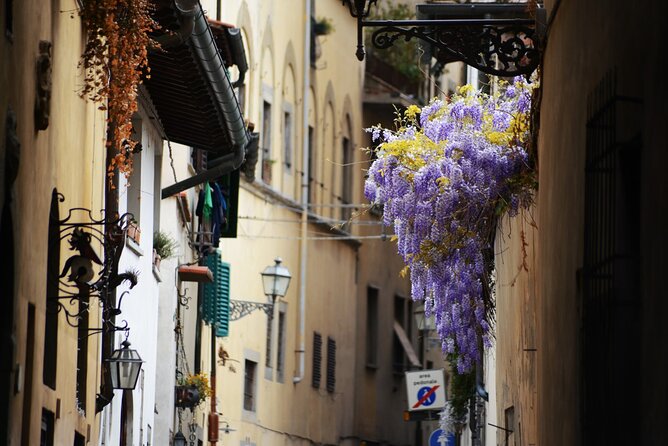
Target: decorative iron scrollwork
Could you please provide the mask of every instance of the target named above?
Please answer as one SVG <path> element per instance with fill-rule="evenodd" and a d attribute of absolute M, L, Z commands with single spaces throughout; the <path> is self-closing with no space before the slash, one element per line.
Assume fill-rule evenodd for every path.
<path fill-rule="evenodd" d="M 503 76 L 514 76 L 528 74 L 534 71 L 540 61 L 540 53 L 535 46 L 535 29 L 523 25 L 501 26 L 481 24 L 477 25 L 458 25 L 437 27 L 433 26 L 421 26 L 403 27 L 394 25 L 382 26 L 371 34 L 371 41 L 375 48 L 386 49 L 391 47 L 400 37 L 407 41 L 416 38 L 436 47 L 436 58 L 445 62 L 461 61 L 487 74 Z"/>
<path fill-rule="evenodd" d="M 527 75 L 534 71 L 540 61 L 540 51 L 539 47 L 542 31 L 535 17 L 530 18 L 525 6 L 523 11 L 518 10 L 518 5 L 504 5 L 495 9 L 503 18 L 491 18 L 486 14 L 479 14 L 477 18 L 467 12 L 466 18 L 461 18 L 410 20 L 369 20 L 371 6 L 376 4 L 376 0 L 342 0 L 343 5 L 349 7 L 351 16 L 357 19 L 357 58 L 361 61 L 365 58 L 363 27 L 379 28 L 371 35 L 371 42 L 374 47 L 380 49 L 390 48 L 400 37 L 407 41 L 415 38 L 429 44 L 440 64 L 457 61 L 462 61 L 485 73 L 492 75 L 507 76 Z M 482 5 L 469 8 L 467 4 L 467 11 L 476 11 L 487 6 Z M 544 9 L 538 8 L 535 12 L 544 15 Z M 520 18 L 507 18 L 510 12 Z"/>
<path fill-rule="evenodd" d="M 127 281 L 131 290 L 137 283 L 137 272 L 131 270 L 119 274 L 118 270 L 120 257 L 125 244 L 127 228 L 133 216 L 127 213 L 117 218 L 107 218 L 101 210 L 102 218 L 95 218 L 89 209 L 76 207 L 69 210 L 67 217 L 50 222 L 58 227 L 59 236 L 56 242 L 61 243 L 66 240 L 74 254 L 69 257 L 57 274 L 49 274 L 49 281 L 57 281 L 58 295 L 49 295 L 48 299 L 53 302 L 57 302 L 56 310 L 65 313 L 67 323 L 71 326 L 79 328 L 79 322 L 84 314 L 90 310 L 90 298 L 97 298 L 102 311 L 102 326 L 97 328 L 84 328 L 91 334 L 107 331 L 128 330 L 127 322 L 123 325 L 115 325 L 114 320 L 121 312 L 120 308 L 123 298 L 129 291 L 122 292 L 117 304 L 113 303 L 113 292 L 122 282 Z M 58 201 L 62 203 L 66 200 L 61 193 L 57 193 Z M 102 259 L 97 254 L 101 250 L 103 254 Z"/>
<path fill-rule="evenodd" d="M 273 317 L 273 303 L 264 303 L 248 301 L 236 300 L 230 300 L 230 321 L 238 320 L 256 310 L 261 310 L 265 312 L 269 318 Z"/>

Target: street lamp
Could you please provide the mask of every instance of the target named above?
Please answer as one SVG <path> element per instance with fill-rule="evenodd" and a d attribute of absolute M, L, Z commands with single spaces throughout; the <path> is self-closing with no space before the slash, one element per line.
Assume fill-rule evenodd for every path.
<path fill-rule="evenodd" d="M 174 435 L 173 440 L 173 445 L 176 446 L 187 446 L 187 441 L 184 435 L 181 431 L 179 431 Z"/>
<path fill-rule="evenodd" d="M 424 301 L 416 304 L 414 312 L 414 316 L 418 330 L 422 331 L 426 331 L 435 330 L 435 325 L 434 314 L 426 318 L 425 307 Z"/>
<path fill-rule="evenodd" d="M 276 298 L 285 296 L 291 279 L 291 275 L 286 267 L 281 266 L 282 259 L 278 257 L 274 259 L 275 265 L 267 266 L 261 274 L 263 283 L 264 292 L 267 297 L 271 297 L 272 301 L 272 304 L 275 303 Z"/>
<path fill-rule="evenodd" d="M 135 349 L 129 349 L 130 343 L 126 339 L 121 344 L 123 348 L 115 350 L 107 361 L 111 372 L 111 384 L 114 389 L 133 390 L 135 387 L 143 361 Z"/>
<path fill-rule="evenodd" d="M 267 266 L 261 273 L 264 293 L 269 299 L 269 303 L 263 303 L 241 300 L 230 299 L 230 321 L 238 320 L 249 314 L 255 310 L 261 310 L 265 312 L 269 318 L 273 318 L 273 310 L 276 298 L 285 296 L 291 279 L 291 275 L 287 268 L 281 265 L 282 259 L 278 257 L 274 260 L 275 265 Z"/>

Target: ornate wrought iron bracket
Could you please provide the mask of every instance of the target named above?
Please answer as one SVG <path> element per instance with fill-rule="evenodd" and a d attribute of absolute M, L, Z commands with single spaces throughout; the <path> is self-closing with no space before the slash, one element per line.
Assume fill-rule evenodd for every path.
<path fill-rule="evenodd" d="M 539 48 L 542 31 L 535 18 L 464 18 L 413 20 L 368 20 L 371 5 L 375 5 L 377 0 L 342 0 L 344 5 L 349 7 L 351 15 L 357 19 L 357 57 L 361 62 L 365 57 L 363 27 L 379 28 L 371 35 L 371 41 L 374 47 L 380 49 L 388 49 L 400 38 L 409 41 L 414 38 L 425 42 L 435 50 L 433 54 L 442 63 L 461 61 L 487 74 L 512 77 L 532 73 L 540 62 L 540 52 Z M 502 5 L 516 9 L 518 5 Z M 541 17 L 544 10 L 539 8 Z"/>
<path fill-rule="evenodd" d="M 269 303 L 265 303 L 237 300 L 230 300 L 230 321 L 238 320 L 251 313 L 256 310 L 261 310 L 265 312 L 269 318 L 273 318 L 273 310 L 274 304 L 270 302 Z"/>
<path fill-rule="evenodd" d="M 71 251 L 75 251 L 58 271 L 49 271 L 49 281 L 53 284 L 52 289 L 57 291 L 57 295 L 49 295 L 50 311 L 64 312 L 67 323 L 74 328 L 79 328 L 82 317 L 89 311 L 91 298 L 97 298 L 102 311 L 102 328 L 85 329 L 91 332 L 127 330 L 127 326 L 117 326 L 111 322 L 121 312 L 120 308 L 123 298 L 129 291 L 123 292 L 115 305 L 111 293 L 124 281 L 128 281 L 131 289 L 137 284 L 137 273 L 133 271 L 118 273 L 119 259 L 125 244 L 127 227 L 134 216 L 127 214 L 117 218 L 109 217 L 95 218 L 90 210 L 85 208 L 71 208 L 64 219 L 51 219 L 52 231 L 58 231 L 57 243 L 61 244 L 63 240 L 67 240 Z M 61 193 L 57 193 L 58 201 L 62 203 L 65 199 Z M 103 254 L 103 260 L 96 254 L 101 250 Z M 48 247 L 59 253 L 58 247 Z"/>

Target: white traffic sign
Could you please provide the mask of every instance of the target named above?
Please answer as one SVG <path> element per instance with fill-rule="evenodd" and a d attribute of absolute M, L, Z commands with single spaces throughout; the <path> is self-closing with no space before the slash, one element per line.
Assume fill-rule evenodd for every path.
<path fill-rule="evenodd" d="M 445 405 L 446 401 L 443 369 L 425 370 L 406 372 L 406 376 L 408 409 L 410 411 L 442 409 Z"/>

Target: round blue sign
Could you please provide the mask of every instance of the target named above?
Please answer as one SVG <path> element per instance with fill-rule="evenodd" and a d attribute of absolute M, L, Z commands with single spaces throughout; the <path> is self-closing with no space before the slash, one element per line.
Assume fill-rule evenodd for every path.
<path fill-rule="evenodd" d="M 437 429 L 432 432 L 429 438 L 429 446 L 455 446 L 455 438 L 454 434 L 450 433 L 444 433 L 442 429 Z"/>
<path fill-rule="evenodd" d="M 436 399 L 436 395 L 434 390 L 433 392 L 431 387 L 426 386 L 419 389 L 417 396 L 418 401 L 420 401 L 422 406 L 429 406 L 433 404 Z M 428 396 L 424 397 L 428 394 Z"/>

